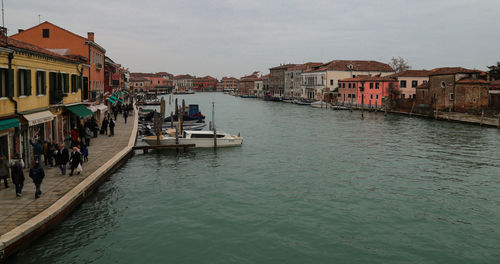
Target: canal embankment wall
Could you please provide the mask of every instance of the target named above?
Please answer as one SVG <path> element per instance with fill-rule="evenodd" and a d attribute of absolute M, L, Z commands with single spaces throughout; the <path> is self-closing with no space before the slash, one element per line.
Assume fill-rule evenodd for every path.
<path fill-rule="evenodd" d="M 132 156 L 134 152 L 133 148 L 136 141 L 138 126 L 138 111 L 134 104 L 134 124 L 127 145 L 104 164 L 84 179 L 75 187 L 65 194 L 49 207 L 37 215 L 6 233 L 0 237 L 0 261 L 4 261 L 8 257 L 29 245 L 34 240 L 62 221 L 67 216 L 116 170 L 121 166 Z"/>

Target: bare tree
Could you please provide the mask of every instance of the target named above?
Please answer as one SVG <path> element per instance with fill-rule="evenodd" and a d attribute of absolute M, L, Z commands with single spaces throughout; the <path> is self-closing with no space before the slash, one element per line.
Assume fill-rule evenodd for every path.
<path fill-rule="evenodd" d="M 407 60 L 399 56 L 400 57 L 392 57 L 389 63 L 389 64 L 394 70 L 394 71 L 398 73 L 401 72 L 411 69 L 411 66 L 409 65 Z"/>

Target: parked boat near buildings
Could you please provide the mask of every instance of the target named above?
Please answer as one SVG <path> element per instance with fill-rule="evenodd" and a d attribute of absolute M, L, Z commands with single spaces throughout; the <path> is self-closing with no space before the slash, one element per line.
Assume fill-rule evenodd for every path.
<path fill-rule="evenodd" d="M 234 135 L 220 131 L 217 131 L 216 138 L 214 141 L 214 131 L 198 131 L 188 130 L 183 133 L 182 137 L 178 137 L 178 143 L 175 136 L 164 135 L 160 136 L 160 145 L 175 145 L 176 143 L 181 144 L 195 144 L 195 148 L 210 148 L 214 147 L 214 142 L 216 139 L 217 147 L 230 147 L 241 146 L 243 141 L 242 137 Z M 144 137 L 143 141 L 150 145 L 157 145 L 157 136 Z"/>

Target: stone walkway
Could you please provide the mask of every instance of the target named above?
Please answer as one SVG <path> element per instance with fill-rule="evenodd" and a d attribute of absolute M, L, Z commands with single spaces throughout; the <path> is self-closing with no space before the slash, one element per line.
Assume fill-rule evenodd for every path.
<path fill-rule="evenodd" d="M 491 126 L 495 126 L 498 127 L 500 122 L 500 118 L 498 118 L 484 117 L 481 122 L 481 116 L 473 115 L 468 114 L 464 113 L 450 112 L 452 113 L 445 112 L 441 113 L 441 111 L 438 116 L 439 119 L 447 120 L 456 121 L 467 123 L 480 124 Z"/>
<path fill-rule="evenodd" d="M 128 123 L 125 125 L 122 115 L 118 115 L 115 130 L 115 137 L 109 137 L 101 134 L 96 138 L 91 138 L 91 144 L 89 148 L 89 161 L 83 164 L 83 172 L 79 175 L 69 176 L 69 169 L 64 177 L 58 168 L 51 168 L 44 166 L 46 176 L 41 186 L 42 194 L 39 199 L 35 199 L 35 187 L 29 175 L 29 171 L 25 170 L 25 183 L 22 193 L 22 197 L 16 197 L 15 192 L 15 188 L 10 178 L 9 181 L 10 188 L 6 189 L 1 183 L 0 187 L 0 235 L 4 234 L 30 219 L 49 207 L 88 176 L 114 156 L 118 152 L 127 146 L 133 129 L 133 124 L 134 118 L 133 113 L 127 119 Z"/>

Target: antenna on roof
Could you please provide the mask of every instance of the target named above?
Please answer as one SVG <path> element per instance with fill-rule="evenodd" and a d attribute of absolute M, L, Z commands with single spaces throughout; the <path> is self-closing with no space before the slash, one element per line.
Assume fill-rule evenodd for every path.
<path fill-rule="evenodd" d="M 38 14 L 39 24 L 41 24 L 41 16 L 42 15 Z"/>
<path fill-rule="evenodd" d="M 2 0 L 2 27 L 5 28 L 4 17 L 4 1 Z"/>

